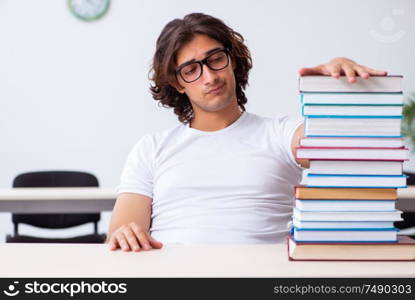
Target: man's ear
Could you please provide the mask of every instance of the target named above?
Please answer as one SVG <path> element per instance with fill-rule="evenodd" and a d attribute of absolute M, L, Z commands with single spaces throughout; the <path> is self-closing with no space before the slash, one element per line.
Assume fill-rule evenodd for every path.
<path fill-rule="evenodd" d="M 185 93 L 185 88 L 180 86 L 180 85 L 176 86 L 175 88 L 178 92 L 182 94 Z"/>
<path fill-rule="evenodd" d="M 172 84 L 173 88 L 175 88 L 179 93 L 183 94 L 185 92 L 185 88 L 181 86 L 177 81 L 176 83 Z"/>

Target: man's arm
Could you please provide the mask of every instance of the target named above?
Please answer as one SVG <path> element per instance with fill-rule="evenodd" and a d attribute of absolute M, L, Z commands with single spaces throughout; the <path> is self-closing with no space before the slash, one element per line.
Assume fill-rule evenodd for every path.
<path fill-rule="evenodd" d="M 297 159 L 296 156 L 296 149 L 300 144 L 300 140 L 303 136 L 304 138 L 304 124 L 301 124 L 296 130 L 293 136 L 291 147 L 292 152 L 296 160 L 296 162 L 304 168 L 309 168 L 309 160 L 303 159 Z"/>
<path fill-rule="evenodd" d="M 386 71 L 375 70 L 359 64 L 349 59 L 342 57 L 338 57 L 340 58 L 335 58 L 328 62 L 329 63 L 319 65 L 311 68 L 301 68 L 298 72 L 300 76 L 313 75 L 326 75 L 331 76 L 335 78 L 339 78 L 342 74 L 348 77 L 348 82 L 352 84 L 352 83 L 356 82 L 356 76 L 359 76 L 365 79 L 369 78 L 371 75 L 375 75 L 382 76 L 387 75 Z M 295 132 L 291 145 L 292 152 L 295 158 L 296 148 L 299 145 L 300 140 L 304 135 L 304 125 L 300 125 Z M 302 159 L 296 159 L 296 162 L 305 168 L 309 168 L 309 161 Z"/>
<path fill-rule="evenodd" d="M 112 214 L 107 240 L 111 250 L 114 250 L 120 248 L 124 251 L 130 251 L 128 250 L 138 251 L 142 248 L 147 251 L 152 248 L 161 248 L 163 244 L 153 239 L 149 234 L 149 230 L 151 221 L 152 203 L 152 198 L 140 194 L 130 193 L 121 193 L 117 199 Z"/>

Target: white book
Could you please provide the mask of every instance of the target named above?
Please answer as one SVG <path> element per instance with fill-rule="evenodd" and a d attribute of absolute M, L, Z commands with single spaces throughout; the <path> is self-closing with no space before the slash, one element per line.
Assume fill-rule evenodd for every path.
<path fill-rule="evenodd" d="M 390 211 L 395 210 L 395 200 L 369 200 L 368 201 L 362 200 L 303 200 L 295 199 L 295 207 L 303 211 Z"/>
<path fill-rule="evenodd" d="M 360 77 L 356 77 L 356 82 L 349 84 L 347 76 L 340 76 L 340 78 L 336 78 L 329 76 L 312 75 L 314 76 L 301 76 L 299 79 L 299 90 L 302 92 L 402 92 L 402 76 L 397 75 L 381 76 L 372 76 L 367 79 Z"/>
<path fill-rule="evenodd" d="M 341 106 L 337 105 L 304 105 L 303 108 L 303 115 L 306 116 L 402 116 L 402 105 L 396 106 L 359 106 L 345 105 Z"/>
<path fill-rule="evenodd" d="M 309 173 L 314 174 L 335 174 L 342 175 L 340 174 L 357 175 L 402 175 L 403 167 L 402 169 L 403 163 L 400 161 L 367 161 L 345 160 L 310 160 L 310 167 L 308 170 Z"/>
<path fill-rule="evenodd" d="M 303 159 L 330 159 L 339 160 L 343 159 L 356 160 L 398 160 L 400 161 L 407 160 L 409 156 L 409 150 L 406 148 L 327 148 L 301 147 L 296 148 L 296 157 Z"/>
<path fill-rule="evenodd" d="M 400 137 L 401 133 L 401 118 L 320 118 L 308 117 L 305 121 L 305 136 L 312 136 L 360 136 L 364 137 L 368 136 L 385 137 Z"/>
<path fill-rule="evenodd" d="M 367 221 L 398 221 L 402 220 L 401 216 L 402 212 L 398 210 L 387 212 L 379 212 L 375 211 L 371 212 L 358 212 L 354 211 L 350 212 L 338 212 L 334 211 L 330 212 L 318 212 L 302 211 L 294 207 L 293 216 L 294 218 L 302 222 L 305 221 L 320 221 L 318 222 L 327 221 L 360 221 L 358 222 Z"/>
<path fill-rule="evenodd" d="M 311 229 L 351 229 L 355 228 L 366 229 L 387 229 L 394 228 L 394 222 L 388 221 L 301 221 L 294 218 L 292 221 L 293 226 L 298 228 Z"/>
<path fill-rule="evenodd" d="M 380 241 L 397 241 L 397 230 L 336 230 L 315 230 L 317 231 L 309 230 L 303 230 L 294 228 L 294 239 L 297 241 L 325 241 L 352 242 L 365 241 L 369 242 Z"/>
<path fill-rule="evenodd" d="M 343 187 L 366 188 L 406 188 L 406 176 L 390 176 L 372 175 L 368 176 L 362 175 L 334 175 L 312 174 L 307 174 L 304 179 L 305 183 L 308 187 Z"/>
<path fill-rule="evenodd" d="M 304 93 L 300 94 L 302 105 L 325 104 L 361 105 L 403 105 L 404 102 L 403 95 L 400 91 L 399 93 Z"/>
<path fill-rule="evenodd" d="M 300 146 L 311 147 L 362 147 L 385 148 L 399 148 L 404 146 L 403 138 L 383 138 L 373 137 L 369 138 L 363 137 L 303 137 L 300 141 Z"/>

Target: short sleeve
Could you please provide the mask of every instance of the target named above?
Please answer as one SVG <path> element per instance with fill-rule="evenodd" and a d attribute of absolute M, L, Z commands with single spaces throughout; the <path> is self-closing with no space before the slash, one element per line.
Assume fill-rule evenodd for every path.
<path fill-rule="evenodd" d="M 153 198 L 153 152 L 153 146 L 151 142 L 151 137 L 148 135 L 144 135 L 133 147 L 128 156 L 120 179 L 120 183 L 117 189 L 117 194 L 124 193 L 138 193 Z"/>
<path fill-rule="evenodd" d="M 295 132 L 298 127 L 303 124 L 303 118 L 285 116 L 283 117 L 278 117 L 274 119 L 274 127 L 278 136 L 280 137 L 280 144 L 282 152 L 285 158 L 290 164 L 292 166 L 297 169 L 304 170 L 306 169 L 297 163 L 291 149 L 292 140 Z"/>

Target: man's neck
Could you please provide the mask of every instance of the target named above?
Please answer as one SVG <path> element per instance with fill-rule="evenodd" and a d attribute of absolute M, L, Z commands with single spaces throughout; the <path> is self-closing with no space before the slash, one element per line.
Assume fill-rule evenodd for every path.
<path fill-rule="evenodd" d="M 199 111 L 195 114 L 195 116 L 190 123 L 190 127 L 198 130 L 205 131 L 215 131 L 223 129 L 229 126 L 236 121 L 240 117 L 242 113 L 237 105 L 236 109 L 226 110 L 217 112 L 213 112 Z"/>

